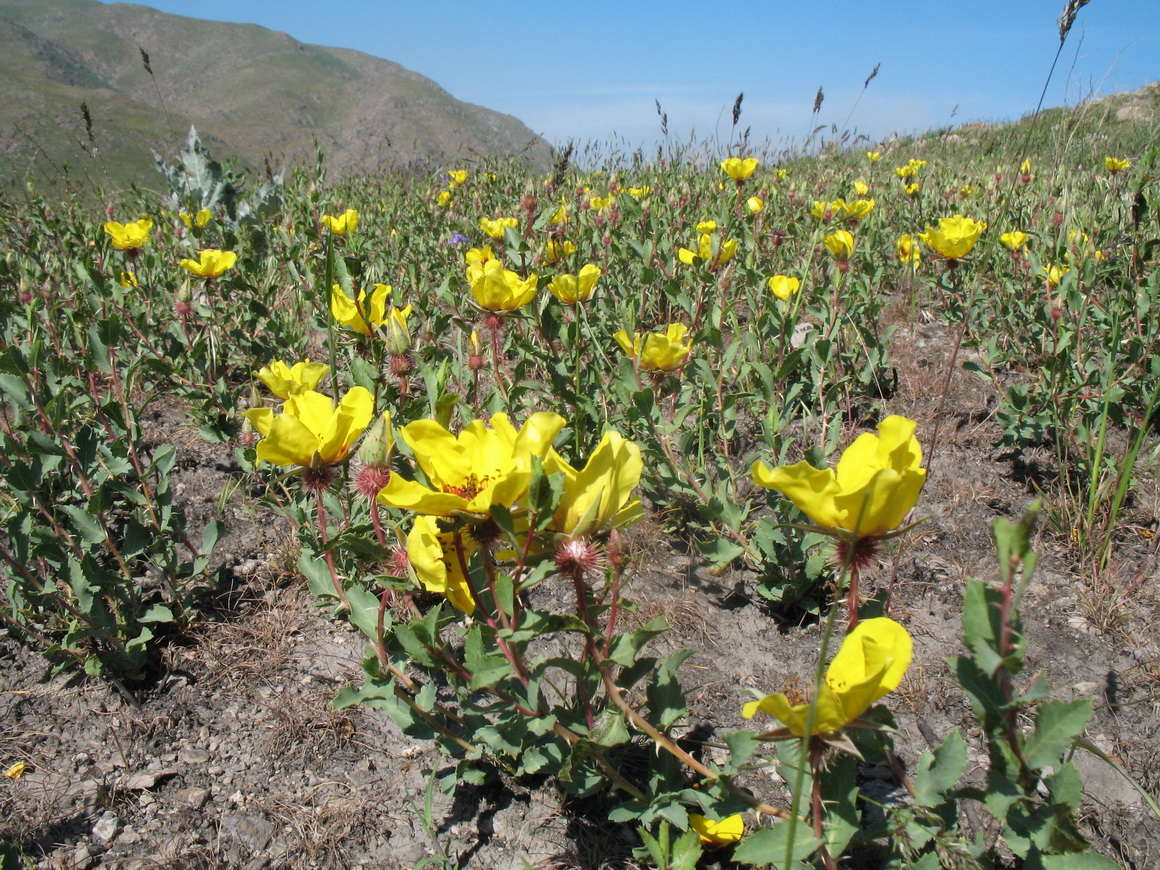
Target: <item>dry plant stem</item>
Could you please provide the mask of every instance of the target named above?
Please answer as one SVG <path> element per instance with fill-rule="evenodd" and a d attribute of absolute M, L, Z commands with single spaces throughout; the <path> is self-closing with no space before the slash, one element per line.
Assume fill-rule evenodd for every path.
<path fill-rule="evenodd" d="M 316 517 L 323 549 L 324 560 L 328 568 L 335 592 L 343 606 L 349 610 L 349 602 L 337 573 L 332 552 L 326 549 L 328 541 L 326 529 L 326 516 L 323 502 L 322 489 L 317 489 L 316 494 Z"/>
<path fill-rule="evenodd" d="M 600 671 L 602 680 L 609 698 L 617 708 L 621 710 L 635 727 L 647 735 L 658 747 L 663 749 L 704 778 L 716 782 L 720 782 L 733 794 L 748 804 L 755 812 L 787 820 L 791 816 L 789 812 L 765 803 L 737 786 L 727 777 L 708 768 L 679 746 L 669 737 L 658 730 L 625 701 L 619 687 L 612 678 L 607 667 L 601 667 Z"/>
<path fill-rule="evenodd" d="M 954 372 L 962 342 L 968 329 L 970 313 L 973 308 L 977 286 L 977 282 L 972 288 L 970 296 L 963 310 L 963 320 L 955 341 L 951 357 L 948 363 L 938 410 L 935 417 L 928 450 L 927 467 L 928 476 L 932 472 L 937 449 L 940 426 L 945 411 L 951 380 Z M 956 297 L 961 298 L 961 282 L 958 276 L 958 260 L 949 260 L 948 264 Z"/>
<path fill-rule="evenodd" d="M 811 742 L 810 759 L 810 766 L 814 773 L 811 798 L 814 836 L 818 839 L 824 841 L 824 806 L 822 796 L 821 779 L 820 775 L 825 749 L 824 744 Z M 837 864 L 824 845 L 818 849 L 827 870 L 837 870 Z"/>

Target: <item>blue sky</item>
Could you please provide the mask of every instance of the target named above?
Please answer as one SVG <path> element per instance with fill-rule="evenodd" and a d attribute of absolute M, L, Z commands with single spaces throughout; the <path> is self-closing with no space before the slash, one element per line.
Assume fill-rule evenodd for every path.
<path fill-rule="evenodd" d="M 814 97 L 820 85 L 825 89 L 819 123 L 849 126 L 874 138 L 971 121 L 1011 121 L 1034 109 L 1059 43 L 1058 20 L 1065 0 L 974 0 L 970 3 L 786 0 L 638 3 L 627 0 L 585 0 L 572 4 L 513 0 L 484 3 L 477 0 L 344 0 L 324 7 L 315 0 L 150 0 L 142 4 L 170 13 L 214 20 L 254 23 L 288 33 L 303 42 L 354 49 L 397 62 L 435 81 L 457 98 L 514 115 L 555 145 L 570 140 L 605 142 L 615 134 L 632 146 L 652 144 L 660 133 L 654 100 L 667 112 L 670 134 L 729 140 L 732 103 L 739 92 L 745 92 L 740 128 L 752 127 L 751 141 L 801 139 L 810 132 Z M 1056 106 L 1136 88 L 1160 78 L 1160 0 L 1094 0 L 1079 11 L 1043 105 Z M 865 79 L 879 62 L 881 71 L 858 101 Z"/>

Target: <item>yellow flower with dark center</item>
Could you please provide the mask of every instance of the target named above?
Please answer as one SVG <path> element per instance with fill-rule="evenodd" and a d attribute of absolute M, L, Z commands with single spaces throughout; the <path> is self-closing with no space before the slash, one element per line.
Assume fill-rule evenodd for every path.
<path fill-rule="evenodd" d="M 630 340 L 626 331 L 621 329 L 613 336 L 625 353 L 635 360 L 639 369 L 643 371 L 673 371 L 685 364 L 692 349 L 692 339 L 687 337 L 687 327 L 681 323 L 669 324 L 664 332 L 646 334 L 634 333 Z"/>
<path fill-rule="evenodd" d="M 506 228 L 516 229 L 519 225 L 518 220 L 514 217 L 502 217 L 494 219 L 484 217 L 479 220 L 480 229 L 492 239 L 503 240 Z"/>
<path fill-rule="evenodd" d="M 315 390 L 321 379 L 327 374 L 329 367 L 324 363 L 307 360 L 298 362 L 291 366 L 280 360 L 276 360 L 259 370 L 256 374 L 273 395 L 284 400 L 304 392 Z"/>
<path fill-rule="evenodd" d="M 742 814 L 734 814 L 718 821 L 713 821 L 699 814 L 689 814 L 688 819 L 690 827 L 697 833 L 702 843 L 708 845 L 731 845 L 740 841 L 744 834 L 744 820 Z"/>
<path fill-rule="evenodd" d="M 548 288 L 553 295 L 563 303 L 573 305 L 579 302 L 588 300 L 593 294 L 597 280 L 601 274 L 601 269 L 593 264 L 586 264 L 579 270 L 579 275 L 563 274 L 555 276 L 549 284 Z"/>
<path fill-rule="evenodd" d="M 346 459 L 353 444 L 368 426 L 372 418 L 374 401 L 372 394 L 364 388 L 356 386 L 346 393 L 336 407 L 330 397 L 314 391 L 304 391 L 287 398 L 279 415 L 269 408 L 251 409 L 244 414 L 254 427 L 264 437 L 257 443 L 256 458 L 276 465 L 311 467 L 334 464 Z"/>
<path fill-rule="evenodd" d="M 926 232 L 918 234 L 918 238 L 922 240 L 927 247 L 949 260 L 956 260 L 966 256 L 973 248 L 982 232 L 986 227 L 986 223 L 959 215 L 946 218 L 940 218 L 938 230 L 927 225 Z"/>
<path fill-rule="evenodd" d="M 340 216 L 323 215 L 321 219 L 321 223 L 334 234 L 340 236 L 344 236 L 356 230 L 359 222 L 359 214 L 357 210 L 353 209 L 347 209 Z"/>
<path fill-rule="evenodd" d="M 471 291 L 477 305 L 484 310 L 494 312 L 508 312 L 516 310 L 529 302 L 534 298 L 538 288 L 538 278 L 534 273 L 525 279 L 513 271 L 505 269 L 497 260 L 485 261 L 476 271 L 469 267 L 469 276 L 471 283 Z"/>
<path fill-rule="evenodd" d="M 359 291 L 357 302 L 346 295 L 340 284 L 333 284 L 329 303 L 331 314 L 338 324 L 366 336 L 371 336 L 379 326 L 385 323 L 389 316 L 386 308 L 392 289 L 390 285 L 374 284 L 369 297 L 365 288 Z M 407 314 L 411 311 L 408 305 Z"/>
<path fill-rule="evenodd" d="M 543 461 L 544 471 L 549 474 L 564 474 L 563 492 L 548 530 L 560 534 L 574 536 L 590 535 L 614 526 L 618 528 L 631 524 L 643 515 L 639 499 L 630 499 L 640 480 L 643 464 L 640 448 L 614 431 L 607 431 L 582 470 L 575 469 L 551 449 Z"/>
<path fill-rule="evenodd" d="M 758 165 L 758 160 L 752 157 L 746 158 L 731 157 L 725 160 L 721 163 L 722 170 L 731 178 L 736 181 L 740 181 L 748 178 L 753 175 Z"/>
<path fill-rule="evenodd" d="M 179 261 L 178 265 L 195 275 L 202 278 L 209 279 L 217 278 L 236 264 L 237 256 L 235 252 L 212 249 L 200 250 L 198 262 L 191 259 L 183 259 Z"/>
<path fill-rule="evenodd" d="M 791 466 L 780 466 L 771 470 L 759 459 L 750 470 L 756 484 L 782 493 L 817 526 L 843 538 L 881 536 L 900 525 L 916 503 L 926 478 L 926 469 L 922 468 L 922 449 L 914 434 L 916 422 L 893 414 L 878 423 L 878 434 L 863 433 L 844 451 L 835 468 L 817 469 L 803 461 Z"/>
<path fill-rule="evenodd" d="M 900 624 L 885 617 L 862 620 L 846 637 L 839 651 L 829 666 L 817 697 L 815 716 L 809 736 L 835 734 L 858 719 L 878 700 L 898 687 L 911 661 L 913 646 L 910 636 Z M 743 706 L 743 716 L 748 719 L 760 712 L 773 716 L 784 724 L 789 732 L 799 737 L 807 736 L 811 703 L 794 704 L 784 693 L 775 693 Z"/>
<path fill-rule="evenodd" d="M 799 278 L 782 275 L 775 275 L 768 279 L 767 285 L 777 299 L 782 301 L 786 301 L 800 290 L 800 282 Z"/>
<path fill-rule="evenodd" d="M 532 455 L 543 459 L 565 421 L 555 413 L 537 412 L 526 421 L 520 430 L 516 430 L 505 414 L 494 414 L 488 423 L 481 420 L 472 421 L 457 435 L 453 435 L 435 420 L 419 420 L 401 428 L 397 434 L 410 448 L 428 483 L 406 479 L 400 474 L 393 474 L 377 499 L 386 506 L 434 516 L 462 515 L 480 518 L 487 517 L 493 505 L 511 508 L 524 496 L 532 475 Z"/>
<path fill-rule="evenodd" d="M 124 224 L 115 221 L 111 221 L 104 224 L 104 231 L 109 235 L 113 247 L 119 250 L 133 250 L 140 249 L 149 239 L 152 222 L 150 218 L 143 218 L 137 221 Z"/>
<path fill-rule="evenodd" d="M 1114 174 L 1129 168 L 1131 165 L 1131 161 L 1127 159 L 1120 159 L 1109 156 L 1105 158 L 1105 165 L 1108 170 Z"/>
<path fill-rule="evenodd" d="M 1026 245 L 1030 238 L 1028 234 L 1021 231 L 1012 231 L 999 236 L 999 241 L 1003 246 L 1014 252 L 1022 250 Z"/>
<path fill-rule="evenodd" d="M 829 234 L 825 235 L 822 240 L 824 244 L 836 260 L 840 262 L 847 262 L 852 255 L 855 245 L 854 237 L 849 231 L 841 229 Z"/>
<path fill-rule="evenodd" d="M 735 256 L 737 248 L 737 240 L 719 240 L 717 236 L 707 232 L 701 234 L 698 238 L 698 248 L 696 252 L 683 247 L 679 249 L 678 258 L 684 265 L 694 265 L 698 261 L 709 264 L 709 269 L 714 269 L 725 264 Z"/>
<path fill-rule="evenodd" d="M 472 613 L 475 608 L 474 599 L 462 566 L 469 563 L 472 553 L 479 548 L 469 535 L 459 535 L 458 547 L 453 533 L 440 531 L 437 519 L 433 516 L 421 515 L 415 517 L 412 529 L 407 538 L 407 555 L 416 575 L 427 591 L 445 596 L 451 604 L 464 613 Z"/>

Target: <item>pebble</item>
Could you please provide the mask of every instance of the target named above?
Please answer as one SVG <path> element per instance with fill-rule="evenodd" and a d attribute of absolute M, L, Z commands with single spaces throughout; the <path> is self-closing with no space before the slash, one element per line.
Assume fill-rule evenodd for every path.
<path fill-rule="evenodd" d="M 195 809 L 202 809 L 210 797 L 208 789 L 200 787 L 191 787 L 179 790 L 177 794 L 178 799 Z"/>
<path fill-rule="evenodd" d="M 95 841 L 106 845 L 112 842 L 119 830 L 119 821 L 115 812 L 109 810 L 102 814 L 92 828 L 92 835 Z"/>
<path fill-rule="evenodd" d="M 179 760 L 188 764 L 203 764 L 210 759 L 210 754 L 207 750 L 187 748 L 179 751 Z"/>

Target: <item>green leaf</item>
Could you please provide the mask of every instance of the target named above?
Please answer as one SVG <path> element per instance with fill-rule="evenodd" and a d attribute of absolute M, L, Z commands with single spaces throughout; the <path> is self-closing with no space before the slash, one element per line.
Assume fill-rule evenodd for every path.
<path fill-rule="evenodd" d="M 605 748 L 610 748 L 630 741 L 630 734 L 626 725 L 625 716 L 621 711 L 605 710 L 596 719 L 590 737 L 592 743 Z"/>
<path fill-rule="evenodd" d="M 147 609 L 145 613 L 138 617 L 138 622 L 145 623 L 168 623 L 174 621 L 174 616 L 169 607 L 161 604 L 153 604 Z"/>
<path fill-rule="evenodd" d="M 965 739 L 958 730 L 954 729 L 946 737 L 940 746 L 932 753 L 924 753 L 918 761 L 917 770 L 914 782 L 915 788 L 915 800 L 920 806 L 934 807 L 942 802 L 942 796 L 953 788 L 962 776 L 967 762 L 967 745 Z"/>
<path fill-rule="evenodd" d="M 681 649 L 664 659 L 658 668 L 648 686 L 647 693 L 648 701 L 654 723 L 666 731 L 678 720 L 688 715 L 683 691 L 677 678 L 677 671 L 683 662 L 697 651 L 692 649 Z"/>
<path fill-rule="evenodd" d="M 1071 746 L 1075 737 L 1082 733 L 1092 714 L 1092 704 L 1090 699 L 1079 699 L 1072 702 L 1048 701 L 1041 706 L 1036 719 L 1034 732 L 1026 739 L 1024 752 L 1028 765 L 1035 770 L 1058 764 L 1063 755 Z"/>
<path fill-rule="evenodd" d="M 469 631 L 465 639 L 464 655 L 466 668 L 471 674 L 471 688 L 476 689 L 486 688 L 513 674 L 512 665 L 501 655 L 485 651 L 481 625 L 475 624 Z"/>
<path fill-rule="evenodd" d="M 734 849 L 733 858 L 736 862 L 762 867 L 771 865 L 782 870 L 808 867 L 805 861 L 823 842 L 815 837 L 810 825 L 802 821 L 792 824 L 784 820 L 771 828 L 762 829 L 747 837 Z M 792 864 L 785 863 L 788 856 L 792 856 Z"/>
<path fill-rule="evenodd" d="M 1029 855 L 1023 866 L 1025 870 L 1119 870 L 1120 865 L 1101 855 L 1090 853 L 1051 855 L 1042 854 L 1036 850 Z"/>

